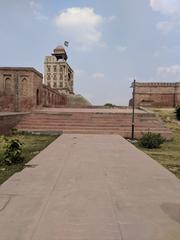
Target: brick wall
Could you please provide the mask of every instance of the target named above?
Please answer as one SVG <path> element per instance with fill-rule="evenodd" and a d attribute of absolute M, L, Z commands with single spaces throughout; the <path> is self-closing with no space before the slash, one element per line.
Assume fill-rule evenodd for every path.
<path fill-rule="evenodd" d="M 15 114 L 7 114 L 9 113 L 1 115 L 0 116 L 0 134 L 9 134 L 11 133 L 11 129 L 14 128 L 21 119 L 25 114 L 20 114 L 22 113 L 18 114 L 19 113 Z"/>
<path fill-rule="evenodd" d="M 42 84 L 43 75 L 37 71 L 33 68 L 19 68 L 1 67 L 0 70 L 0 111 L 15 112 L 27 112 L 32 110 L 36 108 L 40 108 L 43 106 L 47 106 L 49 107 L 59 105 L 64 105 L 67 103 L 67 99 L 65 95 L 59 93 L 58 91 L 46 86 Z"/>
<path fill-rule="evenodd" d="M 136 106 L 153 107 L 175 107 L 175 106 L 180 104 L 180 83 L 160 83 L 156 82 L 154 83 L 136 83 L 135 90 L 135 104 Z M 132 98 L 129 103 L 129 105 L 132 105 Z"/>
<path fill-rule="evenodd" d="M 61 105 L 66 105 L 67 103 L 67 96 L 63 94 L 61 94 L 56 90 L 49 87 L 45 85 L 43 85 L 42 88 L 41 104 L 46 107 L 53 107 Z"/>

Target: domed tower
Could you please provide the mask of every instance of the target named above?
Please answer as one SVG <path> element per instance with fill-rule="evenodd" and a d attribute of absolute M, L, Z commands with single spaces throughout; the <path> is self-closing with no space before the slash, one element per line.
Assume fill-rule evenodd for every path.
<path fill-rule="evenodd" d="M 66 52 L 63 46 L 58 46 L 52 51 L 54 52 L 50 55 L 52 56 L 47 56 L 45 57 L 44 68 L 44 84 L 59 91 L 59 92 L 67 94 L 73 94 L 74 75 L 73 71 L 67 62 L 68 57 Z"/>
<path fill-rule="evenodd" d="M 59 45 L 60 46 L 57 46 L 54 50 L 52 54 L 52 56 L 55 56 L 57 60 L 63 60 L 67 61 L 68 57 L 66 52 L 63 46 Z"/>

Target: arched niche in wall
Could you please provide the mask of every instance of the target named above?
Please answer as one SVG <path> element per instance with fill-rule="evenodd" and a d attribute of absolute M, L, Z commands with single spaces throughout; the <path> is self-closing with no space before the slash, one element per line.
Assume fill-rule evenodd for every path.
<path fill-rule="evenodd" d="M 4 89 L 5 87 L 5 92 L 7 95 L 11 95 L 12 93 L 13 88 L 12 79 L 10 77 L 6 77 L 5 80 Z"/>
<path fill-rule="evenodd" d="M 23 96 L 27 96 L 28 94 L 28 83 L 26 78 L 23 78 L 21 81 L 21 95 Z"/>
<path fill-rule="evenodd" d="M 40 105 L 40 92 L 38 88 L 36 91 L 36 105 Z"/>

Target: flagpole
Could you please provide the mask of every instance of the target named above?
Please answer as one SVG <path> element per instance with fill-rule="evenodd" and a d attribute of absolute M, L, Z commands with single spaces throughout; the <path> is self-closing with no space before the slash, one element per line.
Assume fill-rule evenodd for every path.
<path fill-rule="evenodd" d="M 136 85 L 135 87 L 136 83 L 136 81 L 134 78 L 133 85 L 133 98 L 132 113 L 132 128 L 131 135 L 131 139 L 134 140 L 135 134 L 135 89 Z"/>

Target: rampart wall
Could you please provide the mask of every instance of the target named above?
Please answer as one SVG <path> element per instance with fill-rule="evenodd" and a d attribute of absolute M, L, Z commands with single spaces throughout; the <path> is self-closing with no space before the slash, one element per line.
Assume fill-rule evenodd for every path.
<path fill-rule="evenodd" d="M 141 83 L 137 82 L 135 86 L 135 105 L 137 106 L 150 107 L 175 107 L 176 105 L 180 105 L 180 82 L 174 83 L 165 83 L 157 82 L 145 83 Z M 132 98 L 129 103 L 129 105 L 132 105 Z"/>

